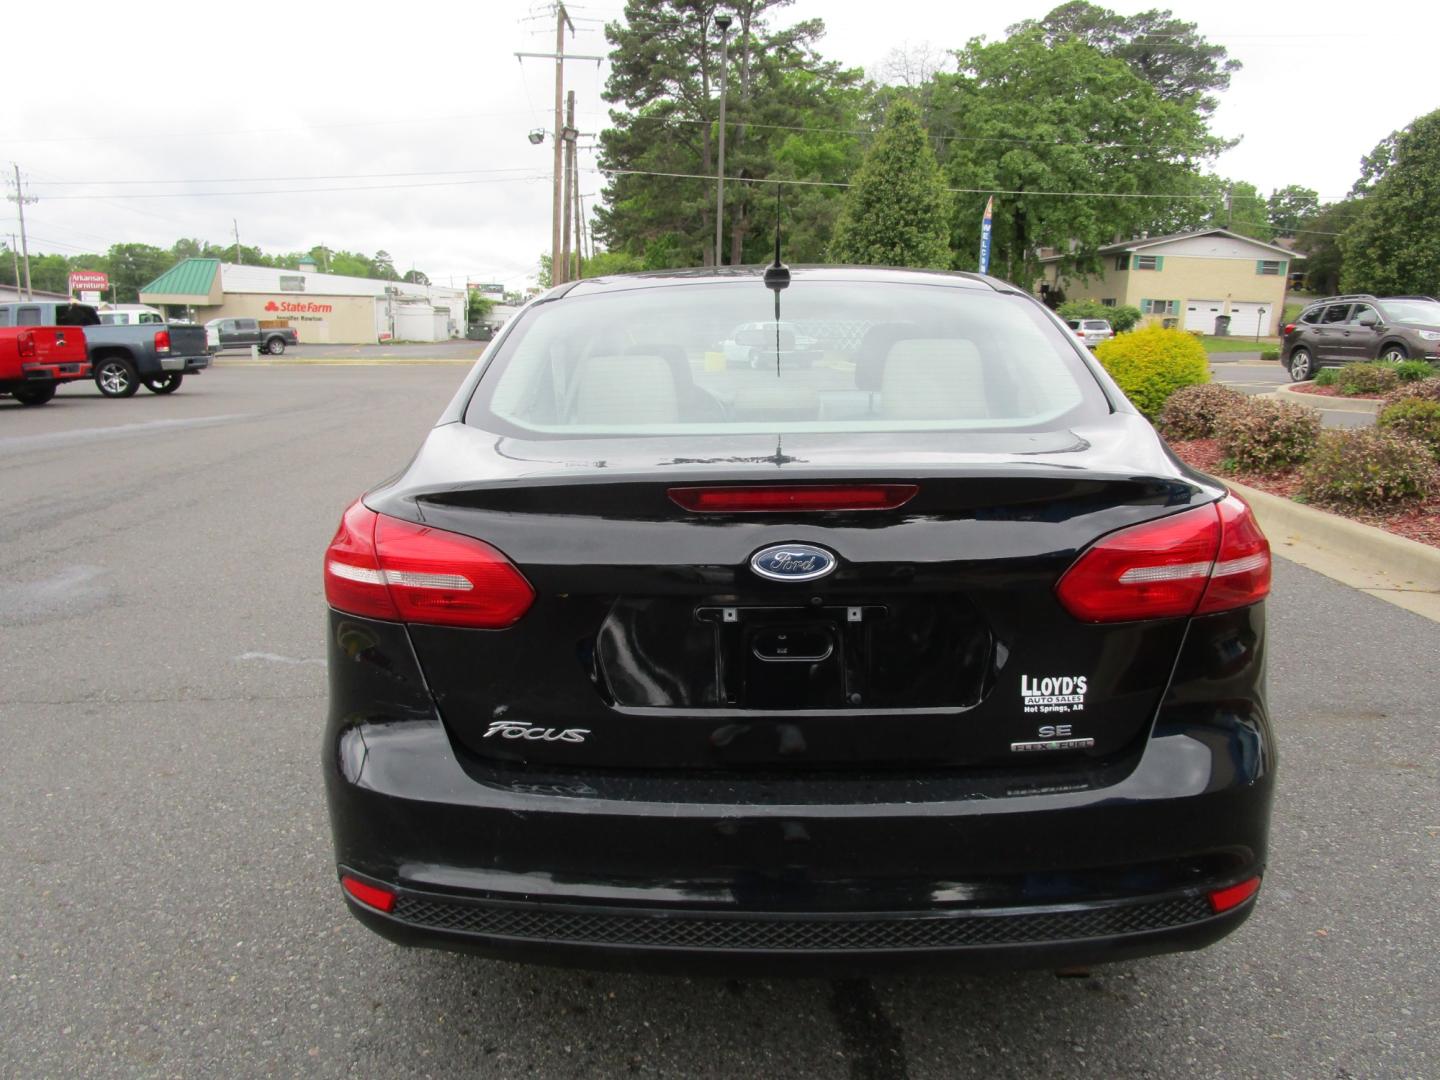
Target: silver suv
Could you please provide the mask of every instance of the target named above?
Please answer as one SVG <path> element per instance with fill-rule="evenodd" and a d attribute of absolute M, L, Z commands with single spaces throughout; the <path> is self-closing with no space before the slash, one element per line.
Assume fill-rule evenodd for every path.
<path fill-rule="evenodd" d="M 1377 297 L 1369 294 L 1353 294 L 1326 298 L 1310 304 L 1296 321 L 1285 325 L 1280 361 L 1295 382 L 1309 380 L 1321 367 L 1376 360 L 1401 361 L 1408 359 L 1440 360 L 1440 301 L 1428 296 Z"/>
<path fill-rule="evenodd" d="M 1094 349 L 1100 342 L 1115 336 L 1115 332 L 1108 320 L 1091 318 L 1077 319 L 1072 318 L 1064 321 L 1089 348 Z"/>

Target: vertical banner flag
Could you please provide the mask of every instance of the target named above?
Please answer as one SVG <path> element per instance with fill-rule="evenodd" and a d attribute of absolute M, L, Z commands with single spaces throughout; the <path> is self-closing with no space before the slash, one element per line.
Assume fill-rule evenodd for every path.
<path fill-rule="evenodd" d="M 993 202 L 993 196 L 988 198 L 982 221 L 981 240 L 979 262 L 979 273 L 988 273 L 990 259 L 992 224 Z"/>

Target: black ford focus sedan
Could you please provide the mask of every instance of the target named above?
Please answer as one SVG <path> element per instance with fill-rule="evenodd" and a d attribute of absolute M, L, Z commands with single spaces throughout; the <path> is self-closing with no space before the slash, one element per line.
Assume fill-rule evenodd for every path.
<path fill-rule="evenodd" d="M 356 917 L 390 940 L 539 962 L 736 972 L 1069 966 L 1207 946 L 1250 915 L 1264 869 L 1276 756 L 1263 686 L 1270 549 L 1244 502 L 1179 463 L 1067 328 L 1039 303 L 994 279 L 968 274 L 775 267 L 595 279 L 554 288 L 520 313 L 492 343 L 407 467 L 348 508 L 325 557 L 331 699 L 322 757 L 341 893 Z M 720 343 L 738 340 L 759 363 L 728 366 Z"/>

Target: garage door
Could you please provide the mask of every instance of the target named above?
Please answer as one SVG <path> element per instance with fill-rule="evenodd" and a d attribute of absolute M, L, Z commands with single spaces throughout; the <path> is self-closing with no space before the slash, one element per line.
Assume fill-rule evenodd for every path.
<path fill-rule="evenodd" d="M 1220 300 L 1187 300 L 1184 327 L 1188 331 L 1196 331 L 1213 335 L 1215 328 L 1215 319 L 1224 312 L 1224 302 Z"/>
<path fill-rule="evenodd" d="M 1270 305 L 1256 302 L 1230 301 L 1230 312 L 1231 318 L 1229 333 L 1233 336 L 1255 336 L 1258 332 L 1263 334 L 1270 320 Z"/>

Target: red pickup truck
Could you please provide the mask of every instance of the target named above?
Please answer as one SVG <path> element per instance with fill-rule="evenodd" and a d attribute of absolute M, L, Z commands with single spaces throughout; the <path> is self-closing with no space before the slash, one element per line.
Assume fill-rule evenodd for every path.
<path fill-rule="evenodd" d="M 84 329 L 77 326 L 23 326 L 19 327 L 0 327 L 0 395 L 9 394 L 23 405 L 39 405 L 50 401 L 61 383 L 89 378 L 91 372 Z"/>

